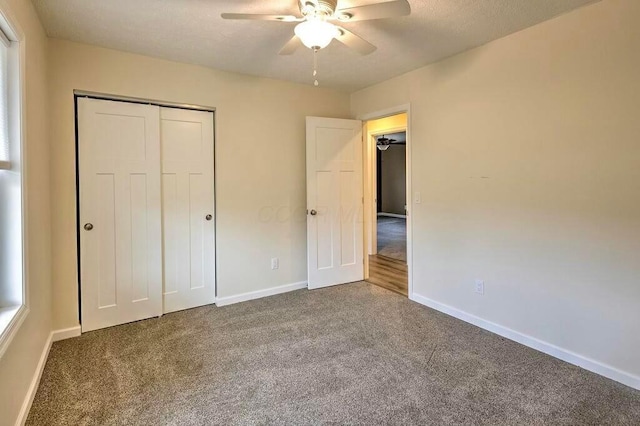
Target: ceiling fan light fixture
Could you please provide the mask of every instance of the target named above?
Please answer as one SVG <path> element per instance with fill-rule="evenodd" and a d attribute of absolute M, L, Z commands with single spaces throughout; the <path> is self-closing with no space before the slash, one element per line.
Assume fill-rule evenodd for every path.
<path fill-rule="evenodd" d="M 322 49 L 329 45 L 332 40 L 339 35 L 339 31 L 337 27 L 330 23 L 320 19 L 309 19 L 295 26 L 294 32 L 300 39 L 305 46 L 311 49 Z"/>
<path fill-rule="evenodd" d="M 390 146 L 392 142 L 397 142 L 395 141 L 397 140 L 388 138 L 384 135 L 380 136 L 382 137 L 377 138 L 377 142 L 376 144 L 377 148 L 381 151 L 386 151 Z"/>

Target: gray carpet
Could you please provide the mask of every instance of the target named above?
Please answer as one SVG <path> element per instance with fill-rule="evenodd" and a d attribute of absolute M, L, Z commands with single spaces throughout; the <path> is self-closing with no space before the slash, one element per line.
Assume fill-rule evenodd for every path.
<path fill-rule="evenodd" d="M 377 246 L 378 254 L 405 262 L 407 262 L 407 236 L 406 219 L 402 218 L 387 217 L 383 216 L 378 216 L 377 221 Z"/>
<path fill-rule="evenodd" d="M 640 392 L 555 359 L 422 306 L 386 290 L 363 282 L 314 291 L 303 290 L 226 307 L 205 307 L 94 332 L 54 344 L 27 423 L 33 425 L 127 424 L 131 425 L 362 424 L 489 424 L 570 424 L 575 425 L 640 424 Z"/>

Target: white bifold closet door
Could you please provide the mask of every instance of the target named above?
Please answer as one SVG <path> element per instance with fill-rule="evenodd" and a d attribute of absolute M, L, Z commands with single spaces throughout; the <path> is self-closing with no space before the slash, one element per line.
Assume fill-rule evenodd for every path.
<path fill-rule="evenodd" d="M 80 98 L 78 102 L 78 142 L 79 156 L 81 319 L 83 332 L 157 316 L 163 313 L 213 303 L 215 299 L 213 132 L 213 113 L 122 102 Z"/>
<path fill-rule="evenodd" d="M 213 113 L 171 108 L 161 108 L 162 200 L 163 225 L 164 281 L 164 313 L 215 303 L 214 220 L 214 192 Z"/>

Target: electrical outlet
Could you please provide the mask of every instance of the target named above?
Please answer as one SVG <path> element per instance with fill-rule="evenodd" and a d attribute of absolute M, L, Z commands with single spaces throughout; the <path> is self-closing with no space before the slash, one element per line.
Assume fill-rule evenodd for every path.
<path fill-rule="evenodd" d="M 279 259 L 277 258 L 272 258 L 271 261 L 271 269 L 274 270 L 279 269 Z"/>
<path fill-rule="evenodd" d="M 485 294 L 484 293 L 484 282 L 485 281 L 477 279 L 479 280 L 475 280 L 475 292 L 481 295 Z"/>
<path fill-rule="evenodd" d="M 414 194 L 414 203 L 417 204 L 421 204 L 421 193 L 416 191 Z"/>

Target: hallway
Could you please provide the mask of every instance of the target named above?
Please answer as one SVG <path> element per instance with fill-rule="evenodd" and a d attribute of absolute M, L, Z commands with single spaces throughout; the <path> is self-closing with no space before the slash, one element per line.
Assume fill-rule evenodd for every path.
<path fill-rule="evenodd" d="M 383 256 L 401 261 L 406 264 L 407 260 L 407 235 L 406 218 L 400 218 L 384 216 L 378 216 L 377 221 L 377 253 Z"/>

